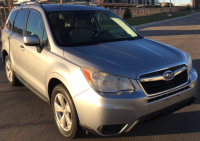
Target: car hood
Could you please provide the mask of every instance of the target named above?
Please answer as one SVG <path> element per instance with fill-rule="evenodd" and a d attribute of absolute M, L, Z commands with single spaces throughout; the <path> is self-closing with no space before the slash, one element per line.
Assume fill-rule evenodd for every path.
<path fill-rule="evenodd" d="M 136 40 L 119 41 L 115 42 L 103 43 L 97 45 L 93 45 L 77 47 L 68 47 L 64 48 L 64 57 L 68 60 L 80 66 L 87 66 L 98 70 L 104 72 L 116 75 L 123 76 L 135 79 L 138 79 L 140 74 L 144 74 L 148 72 L 152 72 L 156 70 L 162 69 L 170 66 L 174 66 L 180 63 L 184 63 L 187 64 L 187 59 L 185 54 L 181 51 L 173 47 L 144 38 Z"/>

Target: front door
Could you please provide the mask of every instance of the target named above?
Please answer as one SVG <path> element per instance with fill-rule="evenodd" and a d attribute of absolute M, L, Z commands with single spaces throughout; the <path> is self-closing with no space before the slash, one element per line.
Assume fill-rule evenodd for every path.
<path fill-rule="evenodd" d="M 40 40 L 40 47 L 32 46 L 27 46 L 23 44 L 24 50 L 22 54 L 21 55 L 21 61 L 23 65 L 22 68 L 23 68 L 22 72 L 23 74 L 22 75 L 23 79 L 27 82 L 35 89 L 39 92 L 41 93 L 45 93 L 45 66 L 46 58 L 48 51 L 49 50 L 45 49 L 48 45 L 48 41 L 46 32 L 42 16 L 41 15 L 38 11 L 34 10 L 31 10 L 28 17 L 27 25 L 25 31 L 25 35 L 32 35 L 34 34 L 38 36 Z M 39 49 L 37 48 L 41 48 L 41 52 Z"/>

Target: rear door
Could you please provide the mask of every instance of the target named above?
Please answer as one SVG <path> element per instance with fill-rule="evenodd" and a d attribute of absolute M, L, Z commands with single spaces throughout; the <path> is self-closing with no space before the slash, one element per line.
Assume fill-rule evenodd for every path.
<path fill-rule="evenodd" d="M 18 74 L 21 75 L 22 65 L 21 59 L 21 55 L 23 51 L 23 46 L 22 48 L 23 42 L 23 31 L 25 26 L 25 22 L 27 17 L 27 15 L 29 11 L 28 9 L 23 9 L 19 10 L 15 19 L 14 24 L 12 30 L 13 32 L 10 37 L 10 56 L 12 63 L 14 71 Z"/>
<path fill-rule="evenodd" d="M 12 29 L 15 18 L 18 11 L 19 10 L 15 10 L 14 12 L 13 10 L 9 17 L 7 21 L 5 26 L 4 27 L 1 37 L 2 37 L 2 44 L 4 49 L 6 49 L 6 52 L 7 50 L 9 54 L 10 41 L 10 37 L 12 33 Z"/>

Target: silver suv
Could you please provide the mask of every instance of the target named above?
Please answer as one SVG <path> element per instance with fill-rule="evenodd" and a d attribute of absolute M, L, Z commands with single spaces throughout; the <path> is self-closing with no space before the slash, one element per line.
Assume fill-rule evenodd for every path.
<path fill-rule="evenodd" d="M 193 103 L 196 97 L 197 87 L 197 74 L 192 65 L 192 61 L 190 55 L 175 48 L 143 37 L 139 34 L 125 22 L 115 14 L 108 10 L 103 8 L 77 5 L 41 4 L 37 2 L 30 2 L 24 5 L 14 8 L 11 13 L 2 32 L 2 60 L 5 66 L 7 76 L 10 86 L 16 86 L 20 80 L 27 87 L 44 100 L 51 104 L 53 110 L 56 123 L 60 132 L 65 136 L 69 138 L 74 138 L 80 127 L 88 132 L 104 136 L 115 135 L 130 131 L 133 127 L 139 123 L 163 113 L 168 113 Z"/>

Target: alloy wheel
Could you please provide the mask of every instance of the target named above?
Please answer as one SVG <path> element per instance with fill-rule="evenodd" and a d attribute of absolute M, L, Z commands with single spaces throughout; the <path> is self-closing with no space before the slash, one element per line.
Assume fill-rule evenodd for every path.
<path fill-rule="evenodd" d="M 72 116 L 71 109 L 69 105 L 69 103 L 65 97 L 61 94 L 59 94 L 61 93 L 57 94 L 54 100 L 54 109 L 57 122 L 64 131 L 69 131 L 71 129 L 72 125 Z"/>
<path fill-rule="evenodd" d="M 13 81 L 13 73 L 11 69 L 11 63 L 8 59 L 6 62 L 6 72 L 8 80 L 11 82 Z"/>

